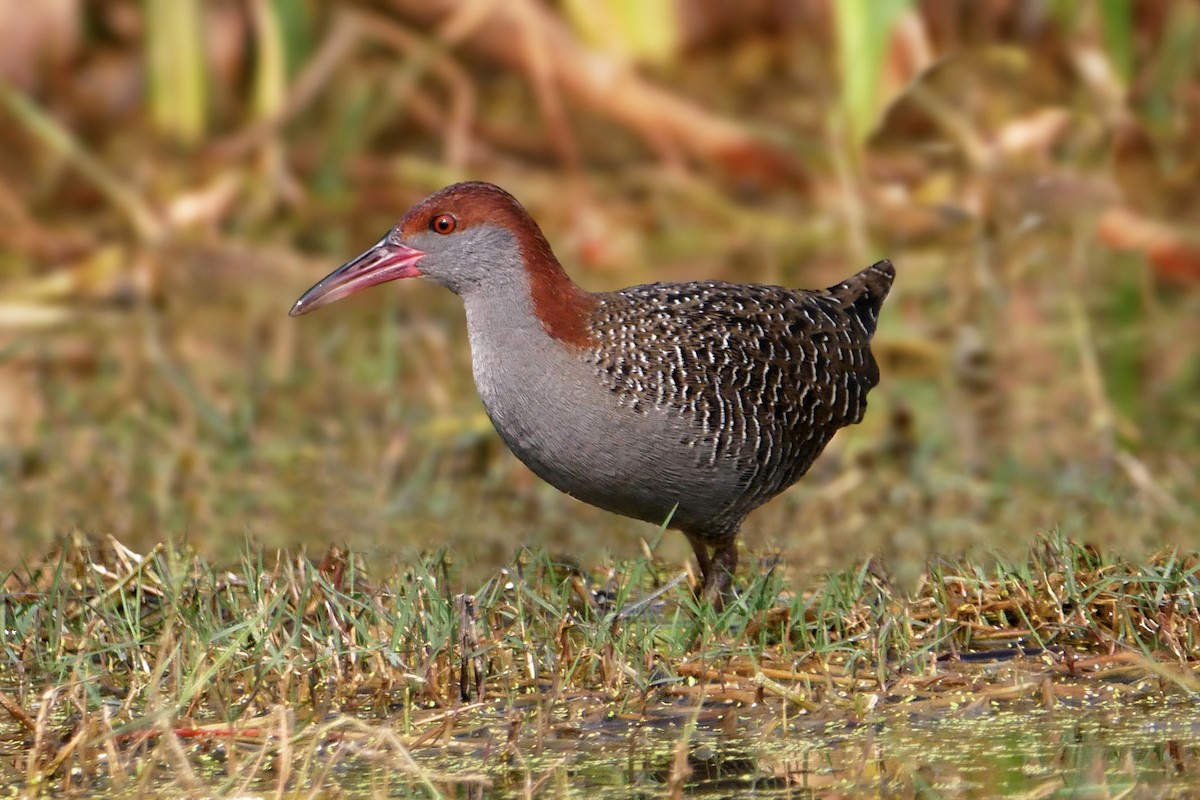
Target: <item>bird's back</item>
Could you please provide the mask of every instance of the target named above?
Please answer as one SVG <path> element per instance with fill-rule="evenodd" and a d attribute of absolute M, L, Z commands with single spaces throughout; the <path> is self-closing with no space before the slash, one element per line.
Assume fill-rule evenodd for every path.
<path fill-rule="evenodd" d="M 686 418 L 688 435 L 681 438 L 676 428 L 664 428 L 664 440 L 658 443 L 663 459 L 684 460 L 698 471 L 712 473 L 713 491 L 722 494 L 723 519 L 713 521 L 713 528 L 736 528 L 745 514 L 800 479 L 839 427 L 862 420 L 868 391 L 879 382 L 879 370 L 869 347 L 881 306 L 895 276 L 891 263 L 884 260 L 826 290 L 797 290 L 774 286 L 706 282 L 651 284 L 600 295 L 590 320 L 596 343 L 585 355 L 602 383 L 631 414 L 666 412 Z"/>

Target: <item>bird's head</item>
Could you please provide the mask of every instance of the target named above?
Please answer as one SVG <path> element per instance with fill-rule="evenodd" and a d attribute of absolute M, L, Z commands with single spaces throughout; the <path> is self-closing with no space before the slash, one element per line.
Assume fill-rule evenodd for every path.
<path fill-rule="evenodd" d="M 516 298 L 513 313 L 529 308 L 551 338 L 576 346 L 588 346 L 591 340 L 587 314 L 596 300 L 567 277 L 536 222 L 512 196 L 493 184 L 481 182 L 458 183 L 439 190 L 409 210 L 398 224 L 371 248 L 326 276 L 297 300 L 289 314 L 296 317 L 371 286 L 398 279 L 421 276 L 447 287 L 469 301 L 502 302 Z"/>
<path fill-rule="evenodd" d="M 329 274 L 305 293 L 292 307 L 290 315 L 297 317 L 368 287 L 403 278 L 423 276 L 465 297 L 475 291 L 492 291 L 521 279 L 531 287 L 540 275 L 561 275 L 561 269 L 536 223 L 513 197 L 498 187 L 480 181 L 452 185 L 436 192 L 409 210 L 397 225 L 369 249 Z"/>

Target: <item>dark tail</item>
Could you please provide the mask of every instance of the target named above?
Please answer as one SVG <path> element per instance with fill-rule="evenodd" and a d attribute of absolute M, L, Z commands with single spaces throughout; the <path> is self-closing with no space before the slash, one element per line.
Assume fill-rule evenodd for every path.
<path fill-rule="evenodd" d="M 885 259 L 877 262 L 844 281 L 827 289 L 829 293 L 843 302 L 848 314 L 859 320 L 869 335 L 874 333 L 881 308 L 892 286 L 895 276 L 895 270 L 891 262 Z"/>

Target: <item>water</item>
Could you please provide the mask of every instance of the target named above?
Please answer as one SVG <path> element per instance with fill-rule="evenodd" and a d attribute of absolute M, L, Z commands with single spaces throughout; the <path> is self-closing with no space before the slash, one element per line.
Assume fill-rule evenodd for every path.
<path fill-rule="evenodd" d="M 698 704 L 699 692 L 675 686 L 678 696 L 618 697 L 584 691 L 564 692 L 555 702 L 538 692 L 493 699 L 459 709 L 411 710 L 407 724 L 402 712 L 381 708 L 372 718 L 324 713 L 304 722 L 305 708 L 287 708 L 245 724 L 238 739 L 184 734 L 194 723 L 173 724 L 181 746 L 173 750 L 162 736 L 139 737 L 154 726 L 133 724 L 118 729 L 108 744 L 101 732 L 41 785 L 64 795 L 128 796 L 178 794 L 190 777 L 192 794 L 272 796 L 281 784 L 290 793 L 360 797 L 548 798 L 585 797 L 591 800 L 683 796 L 699 798 L 800 798 L 836 796 L 936 797 L 1192 797 L 1200 793 L 1200 716 L 1196 699 L 1149 679 L 1049 702 L 1037 693 L 1000 704 L 965 691 L 961 703 L 942 695 L 886 700 L 868 708 L 861 695 L 826 702 L 817 713 L 802 713 L 774 698 L 752 705 L 710 699 Z M 26 782 L 32 736 L 6 719 L 0 727 L 0 780 L 14 790 Z M 53 720 L 51 754 L 72 736 L 72 719 Z M 125 778 L 115 778 L 107 760 L 115 751 L 122 760 Z"/>
<path fill-rule="evenodd" d="M 1117 797 L 1194 796 L 1200 789 L 1200 715 L 1191 699 L 1161 697 L 1126 705 L 1080 708 L 999 708 L 988 705 L 935 716 L 896 708 L 881 710 L 862 722 L 804 715 L 785 719 L 778 710 L 708 706 L 699 714 L 652 713 L 639 722 L 613 718 L 541 733 L 522 732 L 514 750 L 476 734 L 475 746 L 458 751 L 452 759 L 436 748 L 413 752 L 423 768 L 438 776 L 433 783 L 448 797 L 586 796 L 591 800 L 665 797 L 684 763 L 689 773 L 681 788 L 687 797 L 821 797 L 836 794 L 906 797 Z M 388 784 L 390 796 L 429 796 L 426 788 L 411 782 L 401 788 L 378 770 L 359 771 L 356 788 L 343 784 L 342 789 L 370 794 Z M 453 780 L 456 770 L 471 777 L 467 782 Z"/>

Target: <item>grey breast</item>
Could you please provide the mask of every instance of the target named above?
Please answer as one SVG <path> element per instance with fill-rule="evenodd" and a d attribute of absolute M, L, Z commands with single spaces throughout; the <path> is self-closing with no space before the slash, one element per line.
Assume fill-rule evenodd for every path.
<path fill-rule="evenodd" d="M 696 492 L 696 474 L 672 455 L 676 448 L 662 446 L 664 441 L 679 443 L 687 438 L 685 418 L 664 408 L 631 415 L 622 400 L 598 381 L 594 370 L 578 349 L 552 339 L 530 313 L 516 313 L 493 297 L 491 302 L 467 302 L 468 322 L 476 386 L 494 427 L 511 451 L 542 479 L 570 495 L 607 510 L 656 523 L 664 521 L 683 496 Z"/>

